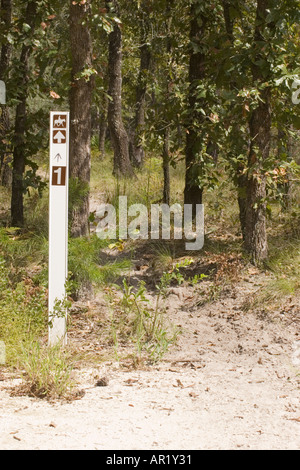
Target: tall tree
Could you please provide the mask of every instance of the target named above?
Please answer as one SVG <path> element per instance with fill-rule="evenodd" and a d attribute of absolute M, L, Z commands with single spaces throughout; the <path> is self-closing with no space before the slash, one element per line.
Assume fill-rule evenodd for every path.
<path fill-rule="evenodd" d="M 230 120 L 231 129 L 230 142 L 230 148 L 227 148 L 229 156 L 231 150 L 233 154 L 232 156 L 231 163 L 234 162 L 234 179 L 237 189 L 240 222 L 243 239 L 245 239 L 246 229 L 246 196 L 247 176 L 246 172 L 247 164 L 246 158 L 247 146 L 245 143 L 247 139 L 242 130 L 241 125 L 243 119 L 241 115 L 239 119 L 234 119 L 234 113 L 236 117 L 237 109 L 233 108 Z M 232 11 L 240 15 L 238 1 L 233 5 L 230 0 L 222 0 L 222 5 L 227 43 L 229 43 L 231 50 L 229 54 L 233 55 L 235 37 L 234 30 L 235 21 L 232 15 Z M 231 92 L 235 96 L 239 87 L 238 73 L 234 74 L 230 73 L 229 86 L 230 94 Z M 239 156 L 245 154 L 245 159 L 238 158 Z M 228 44 L 226 44 L 226 49 L 228 50 Z M 239 111 L 241 107 L 239 104 Z"/>
<path fill-rule="evenodd" d="M 171 131 L 169 121 L 165 125 L 163 140 L 163 149 L 162 153 L 163 161 L 163 173 L 164 177 L 163 196 L 163 203 L 170 204 L 170 147 L 170 137 Z M 166 90 L 166 102 L 169 103 L 172 85 L 171 67 L 172 69 L 172 44 L 171 35 L 172 13 L 172 9 L 174 6 L 174 0 L 167 0 L 166 5 L 166 48 L 169 72 L 167 73 Z M 168 118 L 167 113 L 166 114 L 166 118 Z"/>
<path fill-rule="evenodd" d="M 193 0 L 191 5 L 190 14 L 190 48 L 189 71 L 189 87 L 188 98 L 189 116 L 187 124 L 186 150 L 185 151 L 186 167 L 184 197 L 184 204 L 192 204 L 194 208 L 196 204 L 202 204 L 203 188 L 199 180 L 202 170 L 199 155 L 203 146 L 203 135 L 200 128 L 204 118 L 199 109 L 202 107 L 197 96 L 197 87 L 200 81 L 205 79 L 206 58 L 204 43 L 204 38 L 207 26 L 207 18 L 205 14 L 205 5 L 200 5 L 199 0 Z"/>
<path fill-rule="evenodd" d="M 10 119 L 9 110 L 6 105 L 1 105 L 0 108 L 0 185 L 9 186 L 11 181 L 11 170 L 9 166 L 9 162 L 11 151 L 8 147 L 7 140 L 7 135 L 10 130 Z M 7 35 L 9 32 L 11 24 L 12 10 L 12 4 L 11 0 L 1 0 L 0 18 L 3 23 L 4 29 L 4 36 L 6 36 L 2 43 L 0 61 L 0 80 L 1 80 L 7 83 L 9 66 L 11 53 L 11 46 L 7 40 Z"/>
<path fill-rule="evenodd" d="M 77 2 L 70 0 L 70 32 L 72 67 L 72 79 L 70 97 L 70 170 L 72 198 L 71 205 L 71 235 L 75 237 L 84 236 L 88 234 L 89 230 L 89 189 L 91 165 L 91 107 L 93 90 L 92 47 L 92 38 L 90 32 L 88 20 L 90 11 L 91 0 L 83 2 Z"/>
<path fill-rule="evenodd" d="M 24 22 L 27 32 L 21 51 L 19 62 L 18 85 L 18 104 L 16 109 L 15 122 L 15 127 L 13 143 L 13 165 L 12 186 L 11 209 L 11 222 L 13 226 L 23 226 L 24 222 L 24 207 L 23 202 L 24 186 L 23 177 L 25 169 L 26 160 L 24 144 L 25 144 L 27 123 L 27 101 L 30 76 L 29 77 L 30 70 L 29 61 L 33 48 L 33 43 L 32 39 L 35 31 L 37 20 L 38 0 L 28 1 L 24 17 Z"/>
<path fill-rule="evenodd" d="M 145 152 L 142 139 L 145 128 L 146 95 L 148 78 L 151 62 L 151 50 L 149 34 L 151 25 L 149 19 L 149 14 L 152 6 L 148 0 L 143 0 L 140 6 L 138 19 L 140 40 L 139 51 L 140 49 L 140 63 L 139 74 L 136 89 L 136 96 L 135 113 L 134 128 L 131 139 L 130 146 L 130 158 L 134 166 L 141 168 L 144 162 Z"/>
<path fill-rule="evenodd" d="M 254 56 L 252 62 L 252 72 L 254 84 L 260 89 L 260 98 L 256 106 L 251 115 L 249 125 L 251 142 L 248 163 L 248 174 L 246 208 L 245 249 L 250 253 L 252 260 L 255 264 L 260 262 L 267 258 L 268 252 L 268 247 L 266 225 L 266 178 L 263 167 L 264 163 L 268 158 L 270 153 L 271 133 L 271 89 L 268 83 L 270 76 L 269 65 L 267 55 L 268 45 L 268 41 L 270 33 L 270 25 L 267 21 L 270 5 L 270 0 L 257 0 L 257 5 L 256 18 L 253 42 L 253 48 Z"/>
<path fill-rule="evenodd" d="M 109 55 L 108 64 L 109 86 L 108 93 L 110 97 L 108 108 L 108 121 L 111 139 L 114 152 L 114 174 L 124 176 L 133 176 L 133 169 L 130 161 L 129 148 L 129 139 L 123 122 L 122 113 L 122 33 L 120 25 L 120 20 L 116 18 L 112 32 L 109 35 Z M 119 16 L 120 12 L 119 5 L 117 0 L 111 2 L 107 2 L 107 8 L 116 15 Z"/>
<path fill-rule="evenodd" d="M 108 106 L 109 102 L 108 97 L 106 91 L 103 95 L 102 100 L 102 104 L 99 119 L 99 150 L 102 158 L 103 157 L 105 156 L 105 145 L 108 126 L 107 116 L 108 114 Z"/>

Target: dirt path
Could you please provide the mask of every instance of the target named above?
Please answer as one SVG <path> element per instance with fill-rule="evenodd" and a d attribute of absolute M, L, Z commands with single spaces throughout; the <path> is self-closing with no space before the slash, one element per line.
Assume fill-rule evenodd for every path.
<path fill-rule="evenodd" d="M 67 403 L 51 403 L 31 398 L 10 396 L 10 387 L 16 385 L 17 381 L 0 381 L 0 449 L 80 449 L 135 450 L 274 449 L 283 450 L 300 448 L 300 415 L 299 300 L 291 299 L 290 305 L 271 320 L 268 316 L 241 309 L 245 299 L 254 297 L 264 281 L 264 274 L 244 278 L 227 293 L 214 302 L 201 306 L 195 299 L 193 286 L 173 289 L 168 298 L 168 314 L 171 320 L 183 330 L 176 346 L 172 348 L 161 363 L 141 370 L 125 369 L 120 364 L 109 362 L 98 367 L 78 371 L 80 386 L 85 392 L 83 398 Z M 107 386 L 96 386 L 97 379 L 105 375 L 109 380 Z"/>

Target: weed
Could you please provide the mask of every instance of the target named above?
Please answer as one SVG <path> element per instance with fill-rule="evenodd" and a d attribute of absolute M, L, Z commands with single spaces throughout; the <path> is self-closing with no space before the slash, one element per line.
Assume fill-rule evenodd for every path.
<path fill-rule="evenodd" d="M 116 332 L 118 331 L 119 336 L 129 338 L 135 346 L 136 352 L 134 359 L 135 362 L 140 362 L 142 357 L 143 352 L 146 352 L 151 361 L 156 362 L 166 353 L 170 345 L 174 343 L 179 333 L 178 331 L 171 332 L 169 327 L 167 327 L 164 312 L 161 303 L 161 292 L 158 290 L 153 307 L 147 295 L 147 290 L 144 282 L 140 282 L 136 289 L 124 279 L 123 283 L 122 298 L 117 304 L 114 300 L 114 314 L 112 324 L 112 331 L 114 334 L 114 343 L 116 347 L 118 343 Z M 118 318 L 118 324 L 116 324 L 116 318 Z"/>
<path fill-rule="evenodd" d="M 33 342 L 29 348 L 23 348 L 18 359 L 19 367 L 23 372 L 23 377 L 24 383 L 21 388 L 23 394 L 26 394 L 34 397 L 51 399 L 66 398 L 70 396 L 75 385 L 71 378 L 72 370 L 72 365 L 67 353 L 63 350 L 59 344 L 53 347 L 47 347 L 43 346 L 38 342 Z"/>

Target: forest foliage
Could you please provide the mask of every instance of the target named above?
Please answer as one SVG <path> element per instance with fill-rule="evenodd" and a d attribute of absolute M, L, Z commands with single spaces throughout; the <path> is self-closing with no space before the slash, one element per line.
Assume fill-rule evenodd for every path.
<path fill-rule="evenodd" d="M 72 219 L 82 222 L 75 228 L 72 224 L 72 233 L 79 236 L 88 234 L 90 167 L 91 163 L 90 150 L 92 139 L 97 139 L 103 155 L 103 142 L 110 140 L 114 154 L 114 175 L 131 177 L 144 163 L 145 155 L 152 151 L 161 156 L 164 173 L 163 200 L 170 202 L 170 166 L 175 166 L 182 157 L 186 161 L 184 203 L 200 204 L 206 192 L 214 189 L 225 173 L 235 185 L 240 208 L 240 220 L 246 248 L 255 263 L 268 257 L 266 217 L 274 199 L 288 205 L 290 187 L 299 176 L 297 153 L 300 122 L 299 107 L 295 102 L 299 72 L 299 1 L 282 2 L 270 0 L 231 1 L 225 0 L 213 2 L 193 0 L 91 1 L 21 1 L 1 0 L 1 77 L 7 84 L 7 105 L 1 107 L 1 171 L 3 184 L 12 184 L 11 222 L 15 227 L 24 225 L 23 195 L 33 187 L 41 192 L 47 184 L 40 175 L 36 155 L 48 146 L 48 118 L 50 109 L 71 110 L 71 177 L 83 201 Z"/>

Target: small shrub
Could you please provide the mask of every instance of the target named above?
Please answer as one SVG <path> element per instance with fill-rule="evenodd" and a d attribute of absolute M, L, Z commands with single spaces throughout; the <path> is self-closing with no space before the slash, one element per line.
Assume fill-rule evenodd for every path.
<path fill-rule="evenodd" d="M 18 361 L 18 366 L 23 372 L 23 378 L 24 382 L 19 390 L 20 393 L 39 398 L 55 399 L 71 397 L 75 386 L 71 376 L 73 368 L 69 357 L 59 344 L 53 347 L 43 347 L 39 342 L 33 342 L 30 348 L 23 348 Z"/>

